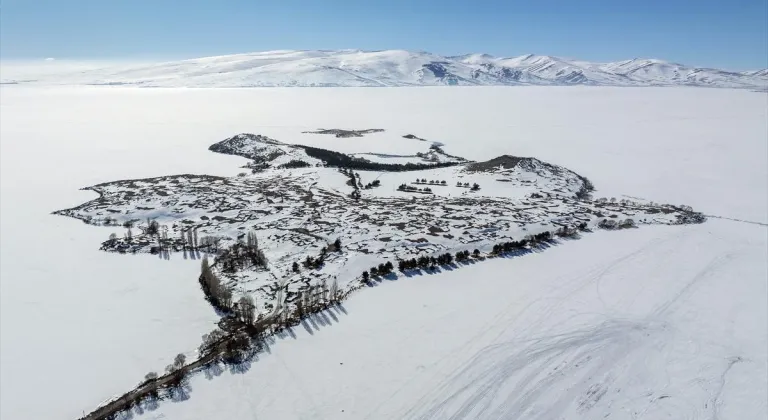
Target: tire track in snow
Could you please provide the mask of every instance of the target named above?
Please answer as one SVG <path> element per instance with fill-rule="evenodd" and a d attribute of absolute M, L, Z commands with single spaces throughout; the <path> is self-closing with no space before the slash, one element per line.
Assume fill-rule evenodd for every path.
<path fill-rule="evenodd" d="M 735 364 L 745 361 L 740 357 L 735 357 L 730 359 L 728 364 L 722 374 L 720 378 L 720 384 L 716 392 L 711 401 L 712 409 L 712 420 L 719 420 L 719 409 L 722 402 L 721 397 L 724 388 L 726 384 L 726 377 L 729 372 Z"/>
<path fill-rule="evenodd" d="M 589 408 L 603 395 L 610 379 L 596 385 L 591 379 L 601 375 L 610 378 L 609 367 L 620 365 L 622 360 L 630 357 L 648 345 L 646 337 L 651 334 L 656 335 L 664 331 L 663 324 L 648 324 L 644 322 L 610 320 L 598 325 L 563 334 L 538 339 L 529 345 L 511 353 L 508 346 L 519 346 L 519 343 L 511 342 L 489 346 L 473 357 L 455 377 L 462 385 L 442 398 L 421 414 L 410 418 L 421 420 L 434 419 L 449 419 L 453 420 L 477 418 L 492 419 L 518 418 L 523 415 L 535 419 L 548 419 L 557 418 L 576 401 L 583 387 L 588 383 L 594 392 L 587 397 L 597 397 L 594 402 L 585 397 L 578 406 Z M 507 398 L 488 414 L 489 408 L 503 390 Z M 575 376 L 581 379 L 568 388 L 567 382 Z M 547 395 L 555 390 L 557 395 Z M 458 402 L 458 408 L 451 405 Z"/>
<path fill-rule="evenodd" d="M 566 300 L 604 276 L 616 267 L 664 244 L 679 241 L 685 234 L 685 230 L 663 238 L 654 238 L 641 247 L 630 253 L 617 258 L 606 265 L 604 263 L 595 265 L 585 273 L 567 280 L 560 280 L 570 277 L 570 275 L 562 275 L 552 281 L 557 287 L 545 297 L 539 298 L 520 308 L 518 302 L 512 302 L 499 312 L 490 320 L 485 322 L 486 327 L 471 337 L 461 346 L 454 351 L 437 360 L 434 366 L 439 366 L 446 363 L 451 358 L 457 358 L 466 353 L 467 348 L 479 341 L 483 336 L 497 332 L 491 342 L 495 342 L 512 327 L 517 324 L 522 315 L 536 307 L 536 313 L 541 315 L 538 322 L 532 322 L 523 327 L 520 335 L 530 330 L 539 331 L 538 326 L 543 323 L 562 301 Z M 364 418 L 368 419 L 373 418 L 386 403 L 392 400 L 411 384 L 419 374 L 415 374 L 402 387 L 384 399 Z M 432 379 L 438 376 L 455 377 L 462 368 L 458 367 L 452 372 L 444 373 L 438 369 L 431 375 Z M 412 415 L 414 411 L 421 408 L 429 397 L 429 393 L 419 400 L 414 409 L 409 410 L 405 416 Z M 509 324 L 501 321 L 516 309 L 518 315 Z M 542 308 L 536 306 L 542 303 L 546 303 Z M 442 387 L 449 386 L 445 383 Z"/>
<path fill-rule="evenodd" d="M 608 320 L 594 327 L 588 327 L 569 333 L 540 338 L 518 351 L 509 352 L 509 347 L 523 344 L 515 341 L 490 345 L 481 349 L 471 359 L 449 375 L 447 380 L 431 394 L 432 398 L 425 396 L 404 416 L 412 419 L 518 418 L 522 416 L 537 419 L 557 418 L 581 398 L 577 409 L 587 411 L 605 395 L 607 388 L 622 370 L 630 366 L 642 369 L 649 350 L 661 354 L 661 350 L 674 332 L 664 320 L 677 306 L 686 301 L 702 280 L 710 277 L 723 265 L 733 258 L 731 253 L 713 259 L 670 298 L 655 308 L 643 319 L 635 321 Z M 555 305 L 573 295 L 586 285 L 599 282 L 612 268 L 630 261 L 650 248 L 686 236 L 686 231 L 660 241 L 655 240 L 632 253 L 613 261 L 608 265 L 577 278 L 556 290 L 561 291 L 544 309 L 541 319 L 522 331 L 532 330 L 547 318 Z M 492 403 L 497 402 L 502 390 L 507 398 L 490 411 Z M 526 306 L 526 310 L 548 298 L 542 298 Z M 471 340 L 491 330 L 494 325 L 490 325 Z M 546 395 L 564 387 L 569 391 Z M 508 329 L 502 327 L 496 339 Z M 500 313 L 493 321 L 498 321 L 504 314 Z M 596 377 L 603 377 L 602 381 L 594 382 Z M 552 368 L 559 361 L 559 366 Z"/>
<path fill-rule="evenodd" d="M 685 300 L 691 292 L 699 283 L 703 279 L 711 276 L 715 270 L 733 258 L 733 254 L 724 254 L 726 255 L 719 256 L 712 260 L 701 270 L 682 288 L 670 299 L 655 309 L 651 314 L 651 316 L 661 317 L 669 313 L 670 309 L 673 305 Z"/>
<path fill-rule="evenodd" d="M 714 215 L 705 215 L 705 217 L 710 218 L 716 218 L 726 220 L 743 223 L 758 225 L 763 226 L 768 226 L 768 223 L 747 220 Z"/>

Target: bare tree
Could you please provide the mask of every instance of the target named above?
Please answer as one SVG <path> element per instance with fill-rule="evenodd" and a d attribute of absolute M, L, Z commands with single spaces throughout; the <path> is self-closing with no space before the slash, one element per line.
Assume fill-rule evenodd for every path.
<path fill-rule="evenodd" d="M 148 392 L 151 397 L 156 398 L 158 395 L 157 389 L 157 385 L 156 381 L 159 375 L 155 372 L 149 372 L 144 377 L 145 381 L 148 385 Z"/>
<path fill-rule="evenodd" d="M 298 293 L 296 301 L 296 311 L 300 319 L 304 317 L 306 309 L 305 302 L 305 294 L 303 289 L 298 292 Z"/>
<path fill-rule="evenodd" d="M 250 231 L 252 232 L 248 232 L 247 237 L 246 243 L 247 247 L 254 250 L 258 250 L 259 248 L 258 240 L 256 234 L 257 233 Z"/>
<path fill-rule="evenodd" d="M 193 244 L 195 248 L 198 248 L 198 235 L 196 227 L 193 231 Z"/>
<path fill-rule="evenodd" d="M 214 276 L 213 275 L 207 255 L 202 257 L 203 258 L 201 262 L 201 276 L 208 282 L 210 282 L 210 278 Z"/>
<path fill-rule="evenodd" d="M 169 380 L 167 383 L 169 388 L 175 388 L 180 386 L 184 380 L 187 370 L 184 365 L 186 360 L 186 356 L 180 352 L 174 359 L 174 362 L 166 367 L 166 371 L 170 376 Z"/>
<path fill-rule="evenodd" d="M 207 255 L 203 257 L 201 264 L 201 275 L 200 280 L 203 290 L 213 306 L 219 309 L 227 310 L 231 307 L 232 301 L 231 303 L 232 296 L 231 291 L 222 284 L 211 268 Z"/>
<path fill-rule="evenodd" d="M 268 263 L 268 259 L 265 254 L 263 250 L 259 249 L 256 249 L 253 258 L 255 265 L 263 267 L 267 267 Z"/>
<path fill-rule="evenodd" d="M 339 295 L 339 290 L 337 280 L 334 276 L 334 278 L 329 289 L 329 300 L 334 303 L 338 302 L 340 296 Z"/>
<path fill-rule="evenodd" d="M 218 295 L 219 302 L 226 308 L 230 308 L 232 305 L 232 293 L 230 290 L 223 286 L 221 286 Z"/>
<path fill-rule="evenodd" d="M 174 365 L 178 368 L 179 368 L 183 367 L 186 361 L 186 356 L 182 353 L 180 353 L 175 356 L 174 361 Z"/>
<path fill-rule="evenodd" d="M 253 299 L 250 295 L 245 295 L 240 298 L 237 303 L 238 312 L 238 316 L 242 322 L 249 325 L 253 324 L 255 317 L 255 305 Z"/>
<path fill-rule="evenodd" d="M 117 234 L 113 232 L 109 236 L 109 240 L 113 240 L 117 239 Z"/>
<path fill-rule="evenodd" d="M 149 235 L 154 235 L 159 233 L 159 223 L 155 220 L 153 220 L 149 218 L 147 218 L 147 226 L 146 231 L 145 233 Z"/>
<path fill-rule="evenodd" d="M 624 228 L 631 228 L 636 227 L 636 223 L 634 220 L 634 219 L 629 218 L 624 220 L 620 223 L 619 227 Z"/>
<path fill-rule="evenodd" d="M 217 237 L 207 236 L 201 236 L 199 246 L 205 248 L 210 252 L 218 252 L 218 243 L 219 239 Z"/>
<path fill-rule="evenodd" d="M 329 289 L 327 285 L 327 283 L 325 279 L 323 279 L 320 284 L 319 286 L 321 295 L 321 300 L 322 304 L 326 304 L 329 300 L 329 296 L 328 295 Z"/>
<path fill-rule="evenodd" d="M 221 343 L 220 342 L 226 335 L 226 333 L 220 329 L 217 328 L 209 333 L 202 336 L 202 343 L 199 347 L 198 350 L 201 356 L 205 356 L 216 350 L 216 346 Z"/>
<path fill-rule="evenodd" d="M 223 354 L 223 359 L 225 363 L 235 364 L 241 362 L 246 359 L 251 342 L 250 337 L 245 333 L 241 331 L 232 335 L 230 339 L 226 341 L 225 348 Z"/>

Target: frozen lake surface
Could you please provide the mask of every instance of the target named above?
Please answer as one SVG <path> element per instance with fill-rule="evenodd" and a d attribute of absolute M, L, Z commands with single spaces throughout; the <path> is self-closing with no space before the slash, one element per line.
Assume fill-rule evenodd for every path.
<path fill-rule="evenodd" d="M 196 280 L 200 261 L 113 255 L 98 251 L 98 245 L 115 229 L 89 226 L 49 212 L 79 204 L 94 196 L 80 187 L 113 180 L 185 173 L 235 175 L 245 159 L 209 153 L 208 145 L 241 132 L 260 133 L 291 143 L 290 133 L 321 128 L 384 128 L 444 143 L 449 152 L 480 161 L 504 154 L 531 156 L 565 166 L 593 180 L 597 196 L 631 196 L 692 206 L 706 214 L 757 222 L 753 224 L 713 219 L 700 226 L 650 227 L 615 233 L 601 233 L 520 259 L 495 261 L 436 276 L 412 277 L 361 292 L 344 304 L 347 312 L 318 330 L 295 329 L 297 337 L 280 340 L 243 375 L 225 373 L 210 381 L 200 374 L 190 380 L 190 401 L 162 404 L 146 418 L 478 418 L 627 418 L 766 418 L 768 334 L 766 234 L 768 219 L 768 107 L 765 93 L 709 89 L 630 88 L 227 89 L 29 88 L 6 86 L 0 92 L 0 373 L 0 417 L 19 419 L 73 418 L 135 385 L 148 370 L 161 370 L 178 351 L 192 354 L 217 317 L 203 299 Z M 318 146 L 336 139 L 318 135 Z"/>

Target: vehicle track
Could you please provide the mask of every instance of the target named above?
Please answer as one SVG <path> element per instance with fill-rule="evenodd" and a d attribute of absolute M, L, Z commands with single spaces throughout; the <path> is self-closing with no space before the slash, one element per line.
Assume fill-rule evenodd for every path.
<path fill-rule="evenodd" d="M 547 295 L 527 305 L 508 323 L 503 322 L 512 308 L 507 307 L 490 320 L 485 328 L 464 344 L 463 350 L 484 335 L 497 332 L 490 345 L 482 348 L 472 357 L 450 373 L 435 390 L 418 401 L 403 417 L 411 419 L 468 419 L 472 418 L 499 419 L 513 418 L 554 419 L 573 409 L 585 414 L 602 399 L 617 379 L 625 380 L 633 372 L 645 373 L 648 369 L 647 364 L 664 358 L 666 346 L 677 332 L 669 319 L 690 297 L 700 285 L 733 259 L 733 253 L 716 256 L 666 299 L 639 318 L 620 318 L 617 313 L 607 314 L 608 318 L 595 326 L 585 325 L 567 333 L 540 336 L 535 339 L 498 341 L 526 312 L 535 311 L 540 315 L 514 335 L 524 337 L 535 331 L 546 334 L 556 328 L 541 329 L 556 308 L 586 287 L 593 285 L 599 288 L 600 281 L 616 267 L 638 258 L 651 249 L 661 246 L 674 246 L 686 237 L 686 229 L 674 235 L 651 241 L 641 248 L 566 282 Z M 699 407 L 689 406 L 680 409 L 680 416 L 699 418 Z M 658 397 L 648 395 L 649 404 L 658 401 Z M 712 401 L 713 406 L 719 397 L 715 394 Z"/>

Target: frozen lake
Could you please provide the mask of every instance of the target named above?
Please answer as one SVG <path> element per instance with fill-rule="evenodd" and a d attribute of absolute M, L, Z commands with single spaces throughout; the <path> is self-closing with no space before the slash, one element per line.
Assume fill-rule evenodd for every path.
<path fill-rule="evenodd" d="M 51 211 L 76 205 L 94 196 L 78 188 L 106 181 L 183 173 L 233 175 L 246 160 L 208 152 L 208 145 L 240 132 L 252 132 L 291 142 L 290 133 L 321 128 L 385 128 L 445 143 L 445 151 L 478 160 L 505 154 L 534 157 L 570 168 L 594 181 L 597 196 L 630 196 L 691 206 L 707 214 L 768 224 L 768 107 L 765 93 L 727 90 L 672 88 L 575 88 L 207 89 L 29 88 L 6 86 L 0 92 L 0 390 L 0 418 L 19 419 L 75 418 L 110 396 L 126 391 L 151 370 L 160 370 L 179 352 L 192 353 L 217 318 L 203 299 L 196 280 L 200 261 L 106 254 L 97 247 L 115 229 L 89 226 L 75 220 L 50 215 Z M 242 376 L 225 375 L 210 382 L 194 377 L 190 402 L 165 404 L 148 416 L 210 419 L 219 403 L 233 408 L 226 418 L 240 418 L 254 413 L 270 418 L 341 418 L 339 401 L 359 401 L 342 418 L 443 418 L 467 408 L 475 390 L 491 385 L 483 380 L 482 369 L 498 369 L 498 361 L 521 362 L 519 354 L 496 354 L 467 373 L 474 381 L 461 383 L 451 375 L 483 349 L 504 342 L 577 331 L 586 334 L 607 323 L 630 320 L 653 333 L 653 341 L 641 341 L 651 349 L 625 360 L 625 371 L 594 368 L 598 374 L 614 375 L 613 383 L 639 395 L 645 386 L 664 402 L 660 406 L 617 398 L 596 400 L 593 413 L 649 419 L 694 413 L 704 418 L 765 418 L 768 305 L 765 300 L 768 268 L 765 226 L 717 220 L 698 226 L 598 234 L 530 258 L 480 266 L 416 283 L 399 282 L 351 297 L 348 315 L 321 333 L 274 346 L 274 352 Z M 561 284 L 589 274 L 606 266 L 603 280 L 563 297 L 561 311 L 543 311 L 527 304 L 565 292 Z M 343 361 L 356 375 L 322 367 L 315 375 L 307 361 L 335 354 L 349 337 L 363 337 L 343 351 Z M 538 399 L 562 395 L 560 386 L 581 391 L 587 380 L 543 382 L 546 392 L 533 393 L 528 406 L 516 400 L 504 406 L 529 410 Z M 632 335 L 600 336 L 617 353 Z M 381 307 L 395 306 L 403 294 L 409 295 L 404 311 L 393 318 Z M 512 289 L 503 273 L 510 269 L 529 273 Z M 481 290 L 461 285 L 477 276 L 483 277 Z M 325 374 L 337 379 L 335 385 L 318 391 Z M 512 415 L 494 401 L 486 413 Z M 558 323 L 568 314 L 588 314 L 574 323 Z M 486 304 L 475 319 L 457 315 Z M 265 377 L 278 378 L 275 387 L 259 385 Z M 463 412 L 469 417 L 485 404 L 481 401 Z M 397 364 L 424 374 L 407 374 L 392 367 Z M 413 328 L 391 328 L 406 317 Z M 572 418 L 577 412 L 564 405 L 561 413 Z M 526 371 L 512 370 L 509 377 L 525 377 Z M 627 378 L 630 373 L 642 376 L 635 385 Z M 359 375 L 378 362 L 373 375 Z M 690 290 L 685 299 L 674 298 L 681 290 Z M 670 337 L 660 323 L 679 332 Z M 684 378 L 666 382 L 659 375 Z M 250 389 L 258 389 L 259 397 L 247 396 Z M 434 325 L 430 335 L 420 325 Z M 543 412 L 525 411 L 530 419 Z M 662 308 L 659 319 L 647 319 Z M 729 360 L 737 360 L 726 376 Z M 455 404 L 442 404 L 453 395 Z M 497 288 L 509 293 L 487 293 Z"/>

